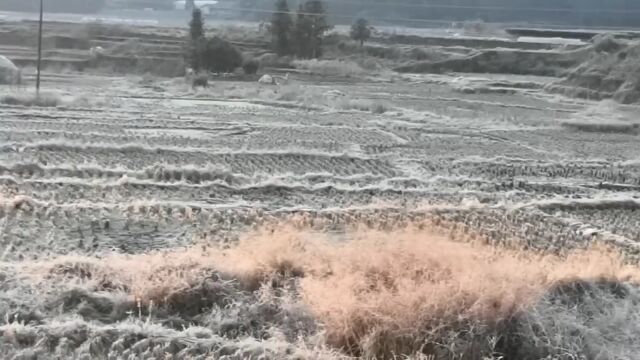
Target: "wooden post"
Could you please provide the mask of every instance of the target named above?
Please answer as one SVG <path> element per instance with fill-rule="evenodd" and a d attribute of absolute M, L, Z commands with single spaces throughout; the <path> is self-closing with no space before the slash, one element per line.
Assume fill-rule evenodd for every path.
<path fill-rule="evenodd" d="M 41 65 L 42 42 L 43 15 L 43 0 L 40 0 L 40 13 L 39 20 L 38 43 L 37 66 L 36 89 L 37 96 L 39 95 L 40 87 Z"/>

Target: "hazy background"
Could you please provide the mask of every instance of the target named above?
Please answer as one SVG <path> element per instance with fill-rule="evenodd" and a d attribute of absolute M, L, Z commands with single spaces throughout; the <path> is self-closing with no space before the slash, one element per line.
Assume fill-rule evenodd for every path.
<path fill-rule="evenodd" d="M 640 1 L 634 0 L 325 0 L 333 23 L 351 23 L 355 17 L 363 16 L 380 23 L 419 26 L 431 26 L 438 23 L 445 25 L 450 22 L 481 20 L 487 22 L 493 22 L 517 24 L 543 24 L 572 27 L 634 27 L 640 25 Z M 174 11 L 174 0 L 45 0 L 47 12 L 57 12 L 90 14 L 107 13 L 114 14 L 120 11 L 133 10 L 146 11 L 148 17 L 150 10 L 160 12 Z M 274 0 L 221 0 L 210 16 L 220 18 L 244 20 L 263 20 L 268 18 L 273 7 Z M 1 0 L 0 11 L 15 11 L 28 12 L 37 11 L 40 0 Z M 291 9 L 296 9 L 296 0 L 290 0 Z"/>

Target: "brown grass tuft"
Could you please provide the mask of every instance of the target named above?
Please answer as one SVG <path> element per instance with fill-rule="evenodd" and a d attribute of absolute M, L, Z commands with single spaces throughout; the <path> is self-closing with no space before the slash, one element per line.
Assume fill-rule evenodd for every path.
<path fill-rule="evenodd" d="M 145 304 L 187 306 L 190 298 L 185 295 L 203 288 L 204 280 L 213 276 L 218 280 L 237 282 L 244 291 L 255 291 L 266 283 L 276 288 L 293 284 L 300 300 L 324 327 L 326 343 L 352 355 L 383 358 L 420 352 L 441 358 L 456 354 L 462 358 L 488 352 L 496 343 L 485 340 L 505 330 L 514 318 L 541 299 L 550 288 L 578 279 L 639 282 L 639 269 L 625 265 L 616 251 L 602 248 L 574 252 L 566 257 L 543 255 L 532 252 L 500 249 L 484 244 L 452 240 L 436 231 L 412 226 L 393 232 L 355 230 L 341 235 L 284 226 L 245 235 L 237 246 L 227 250 L 199 248 L 135 256 L 116 255 L 103 260 L 83 259 L 82 274 L 84 281 L 109 278 L 113 287 L 117 284 Z M 79 261 L 67 259 L 30 268 L 36 274 L 47 268 L 60 274 L 60 261 Z M 205 291 L 197 291 L 198 309 L 206 305 L 201 298 L 221 292 L 213 285 Z M 73 271 L 61 271 L 68 277 Z M 99 272 L 100 276 L 87 274 Z"/>
<path fill-rule="evenodd" d="M 624 265 L 614 251 L 600 248 L 573 253 L 566 258 L 519 251 L 501 250 L 485 245 L 453 241 L 432 231 L 408 228 L 399 232 L 363 231 L 348 234 L 348 241 L 334 239 L 325 234 L 289 231 L 249 236 L 236 248 L 230 251 L 228 256 L 242 276 L 263 276 L 285 264 L 294 264 L 304 276 L 300 283 L 301 296 L 318 320 L 326 326 L 326 340 L 331 345 L 345 350 L 350 354 L 386 358 L 395 354 L 408 354 L 423 350 L 439 352 L 436 345 L 451 334 L 475 327 L 483 334 L 496 331 L 520 312 L 536 302 L 547 290 L 556 284 L 577 279 L 608 279 L 614 281 L 638 280 L 639 272 Z M 458 349 L 463 352 L 474 349 Z"/>

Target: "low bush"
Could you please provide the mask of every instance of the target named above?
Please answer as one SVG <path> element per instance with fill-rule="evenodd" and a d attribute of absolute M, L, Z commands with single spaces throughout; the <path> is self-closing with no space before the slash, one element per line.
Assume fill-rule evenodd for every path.
<path fill-rule="evenodd" d="M 249 75 L 253 75 L 257 73 L 260 67 L 260 63 L 259 61 L 255 59 L 251 59 L 251 60 L 245 62 L 242 67 L 245 74 Z"/>
<path fill-rule="evenodd" d="M 218 37 L 214 37 L 203 43 L 205 48 L 202 52 L 202 66 L 207 70 L 214 72 L 232 72 L 243 64 L 243 58 L 241 52 L 230 43 Z"/>
<path fill-rule="evenodd" d="M 329 106 L 333 108 L 344 110 L 357 110 L 366 112 L 370 112 L 374 114 L 382 114 L 388 111 L 388 107 L 384 104 L 380 103 L 375 103 L 370 100 L 344 98 L 342 99 L 329 100 Z"/>

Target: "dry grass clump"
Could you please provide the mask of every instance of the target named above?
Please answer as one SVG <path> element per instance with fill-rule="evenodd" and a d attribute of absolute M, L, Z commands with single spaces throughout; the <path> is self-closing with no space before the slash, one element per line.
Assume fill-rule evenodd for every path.
<path fill-rule="evenodd" d="M 28 93 L 22 94 L 9 94 L 0 96 L 0 103 L 8 105 L 18 105 L 30 107 L 36 106 L 37 107 L 55 107 L 59 106 L 62 102 L 62 100 L 58 94 L 52 93 L 42 93 L 38 94 Z"/>
<path fill-rule="evenodd" d="M 634 359 L 640 352 L 640 345 L 636 340 L 640 331 L 640 313 L 638 309 L 640 294 L 637 286 L 608 281 L 578 281 L 560 284 L 548 291 L 546 295 L 526 312 L 522 314 L 512 328 L 512 348 L 508 355 L 513 359 Z"/>
<path fill-rule="evenodd" d="M 324 329 L 325 343 L 348 354 L 370 358 L 387 358 L 418 353 L 444 358 L 461 358 L 478 359 L 484 356 L 519 352 L 525 342 L 512 333 L 522 318 L 554 289 L 577 280 L 592 281 L 601 280 L 616 283 L 640 281 L 640 271 L 624 264 L 615 252 L 602 248 L 575 252 L 566 257 L 548 256 L 526 251 L 499 249 L 483 243 L 452 239 L 435 230 L 416 225 L 392 232 L 357 230 L 336 234 L 289 226 L 272 227 L 245 235 L 236 246 L 226 250 L 206 247 L 131 256 L 116 255 L 105 259 L 61 259 L 48 264 L 29 265 L 29 274 L 47 277 L 49 284 L 79 282 L 96 291 L 118 291 L 127 293 L 144 307 L 170 308 L 177 315 L 195 315 L 213 307 L 224 308 L 230 305 L 225 299 L 234 298 L 234 293 L 257 294 L 267 289 L 284 289 L 299 304 L 297 313 L 307 311 Z M 289 324 L 303 322 L 282 320 L 292 318 L 290 311 L 278 321 Z"/>
<path fill-rule="evenodd" d="M 356 110 L 370 112 L 374 114 L 383 114 L 389 110 L 388 106 L 383 103 L 370 100 L 356 99 L 356 100 L 347 98 L 336 101 L 329 101 L 331 107 L 333 108 L 345 110 Z"/>
<path fill-rule="evenodd" d="M 635 118 L 629 116 L 619 109 L 619 105 L 611 100 L 604 100 L 577 113 L 570 119 L 561 122 L 562 126 L 569 129 L 586 132 L 622 133 L 636 135 L 640 130 L 640 125 Z"/>
<path fill-rule="evenodd" d="M 594 250 L 575 253 L 566 259 L 523 252 L 500 250 L 484 245 L 453 241 L 430 231 L 408 229 L 392 235 L 384 232 L 364 231 L 350 234 L 347 242 L 318 235 L 287 234 L 268 241 L 260 236 L 247 240 L 236 249 L 241 255 L 234 263 L 249 269 L 279 269 L 280 273 L 301 275 L 300 288 L 302 298 L 317 319 L 326 326 L 326 342 L 351 354 L 370 358 L 424 352 L 443 358 L 454 356 L 490 353 L 489 335 L 499 336 L 511 319 L 538 301 L 548 289 L 558 283 L 579 278 L 627 280 L 631 273 L 613 253 Z"/>

